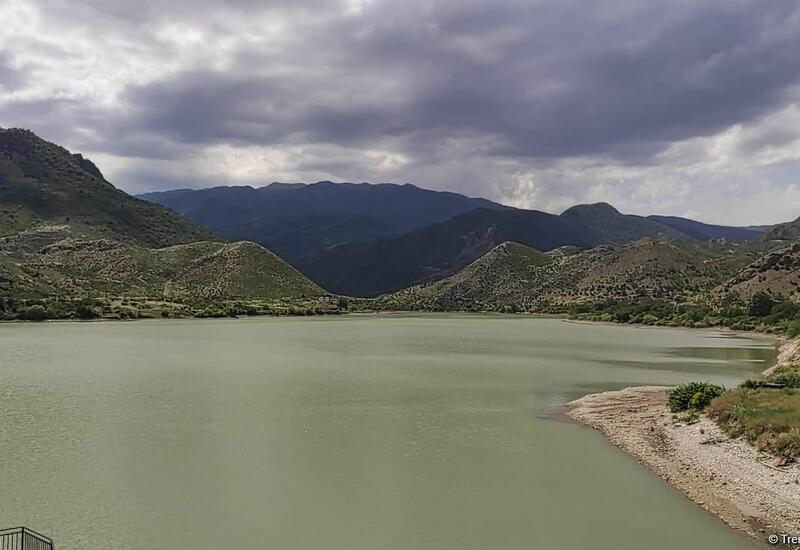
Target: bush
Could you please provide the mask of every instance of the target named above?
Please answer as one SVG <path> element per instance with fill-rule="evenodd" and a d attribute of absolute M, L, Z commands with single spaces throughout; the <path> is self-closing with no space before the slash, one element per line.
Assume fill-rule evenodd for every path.
<path fill-rule="evenodd" d="M 678 412 L 690 410 L 703 410 L 710 404 L 713 399 L 721 395 L 724 391 L 724 387 L 704 382 L 690 382 L 679 386 L 669 392 L 667 405 L 672 412 Z"/>
<path fill-rule="evenodd" d="M 700 418 L 698 413 L 696 409 L 691 409 L 678 419 L 684 422 L 689 425 L 694 424 L 698 422 Z"/>
<path fill-rule="evenodd" d="M 76 309 L 76 314 L 79 319 L 87 320 L 92 319 L 99 317 L 99 312 L 94 308 L 89 305 L 81 304 Z"/>
<path fill-rule="evenodd" d="M 771 451 L 777 456 L 791 460 L 795 460 L 800 457 L 800 429 L 796 428 L 790 431 L 776 435 L 769 446 Z"/>
<path fill-rule="evenodd" d="M 800 388 L 800 366 L 796 365 L 789 365 L 778 368 L 770 378 L 770 381 L 779 384 L 792 388 Z"/>
<path fill-rule="evenodd" d="M 766 317 L 771 313 L 772 309 L 776 302 L 776 301 L 769 293 L 762 291 L 757 291 L 752 295 L 749 305 L 749 314 L 758 317 Z"/>
<path fill-rule="evenodd" d="M 19 312 L 18 317 L 19 319 L 31 321 L 44 321 L 47 317 L 47 312 L 43 305 L 33 305 L 23 309 Z"/>

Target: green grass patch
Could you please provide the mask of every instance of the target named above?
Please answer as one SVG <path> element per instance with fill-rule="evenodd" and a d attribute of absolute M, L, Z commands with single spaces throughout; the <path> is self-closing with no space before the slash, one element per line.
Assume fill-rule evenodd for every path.
<path fill-rule="evenodd" d="M 722 429 L 732 437 L 742 436 L 762 450 L 770 452 L 778 456 L 792 460 L 800 459 L 800 389 L 753 389 L 741 387 L 726 392 L 712 401 L 708 409 L 709 416 L 716 420 Z"/>

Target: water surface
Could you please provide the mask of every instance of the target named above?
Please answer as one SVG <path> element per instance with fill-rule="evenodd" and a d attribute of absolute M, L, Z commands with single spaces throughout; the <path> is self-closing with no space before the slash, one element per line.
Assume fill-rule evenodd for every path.
<path fill-rule="evenodd" d="M 640 384 L 673 384 L 688 380 L 709 380 L 730 385 L 767 367 L 776 354 L 769 341 L 727 337 L 711 332 L 578 324 L 526 317 L 436 315 L 280 319 L 155 321 L 112 323 L 7 324 L 0 326 L 0 527 L 24 524 L 54 537 L 60 550 L 168 548 L 274 548 L 284 550 L 454 550 L 578 548 L 671 550 L 675 548 L 752 549 L 754 543 L 734 533 L 588 429 L 547 418 L 554 408 L 585 393 Z"/>

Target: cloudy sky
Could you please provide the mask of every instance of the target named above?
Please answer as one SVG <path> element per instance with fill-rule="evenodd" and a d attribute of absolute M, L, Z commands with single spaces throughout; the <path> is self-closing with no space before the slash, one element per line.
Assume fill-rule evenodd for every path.
<path fill-rule="evenodd" d="M 795 0 L 480 0 L 139 0 L 5 0 L 0 3 L 0 127 L 25 127 L 92 158 L 114 184 L 130 192 L 219 185 L 261 185 L 274 181 L 389 181 L 463 192 L 519 206 L 558 212 L 578 202 L 609 201 L 625 212 L 686 215 L 713 222 L 746 224 L 784 221 L 800 216 L 800 4 Z"/>

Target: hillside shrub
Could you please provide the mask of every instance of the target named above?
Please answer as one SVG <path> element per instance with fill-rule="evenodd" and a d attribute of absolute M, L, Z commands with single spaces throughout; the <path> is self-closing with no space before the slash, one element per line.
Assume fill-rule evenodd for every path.
<path fill-rule="evenodd" d="M 778 368 L 770 378 L 770 381 L 779 384 L 792 388 L 800 388 L 800 365 L 789 365 Z"/>
<path fill-rule="evenodd" d="M 776 435 L 771 442 L 770 449 L 775 455 L 791 460 L 795 460 L 800 457 L 800 429 L 796 428 L 787 432 Z"/>
<path fill-rule="evenodd" d="M 80 319 L 86 320 L 99 318 L 100 314 L 98 310 L 91 306 L 86 304 L 82 304 L 77 306 L 76 311 L 76 316 Z"/>
<path fill-rule="evenodd" d="M 667 405 L 672 412 L 680 412 L 690 410 L 704 410 L 711 402 L 715 398 L 721 395 L 725 391 L 722 386 L 712 384 L 708 382 L 689 382 L 691 383 L 682 384 L 669 392 Z"/>
<path fill-rule="evenodd" d="M 36 304 L 23 309 L 19 311 L 18 317 L 19 319 L 31 321 L 44 321 L 47 317 L 47 310 L 41 305 Z"/>
<path fill-rule="evenodd" d="M 776 301 L 769 293 L 762 291 L 756 291 L 750 299 L 748 310 L 750 315 L 760 317 L 765 317 L 771 314 L 772 309 L 776 302 Z"/>

